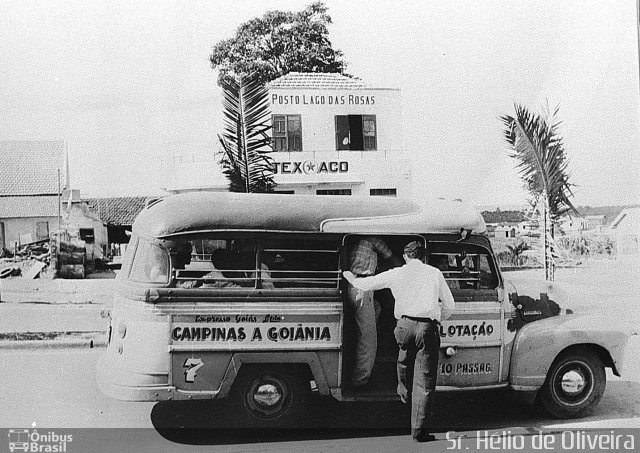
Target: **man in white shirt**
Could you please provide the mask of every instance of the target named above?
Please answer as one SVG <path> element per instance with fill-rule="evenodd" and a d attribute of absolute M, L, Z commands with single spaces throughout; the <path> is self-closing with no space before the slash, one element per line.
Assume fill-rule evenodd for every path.
<path fill-rule="evenodd" d="M 397 322 L 394 333 L 400 349 L 397 362 L 398 384 L 398 392 L 403 402 L 412 401 L 411 417 L 412 435 L 415 441 L 420 442 L 435 440 L 434 436 L 428 433 L 428 418 L 433 402 L 437 377 L 440 341 L 438 325 L 440 321 L 449 317 L 455 307 L 453 296 L 441 272 L 436 268 L 422 263 L 426 251 L 419 242 L 413 241 L 405 246 L 403 256 L 406 262 L 404 266 L 392 269 L 372 277 L 359 278 L 349 271 L 344 272 L 345 278 L 354 286 L 364 291 L 371 291 L 390 287 L 395 299 L 395 307 L 394 312 Z"/>

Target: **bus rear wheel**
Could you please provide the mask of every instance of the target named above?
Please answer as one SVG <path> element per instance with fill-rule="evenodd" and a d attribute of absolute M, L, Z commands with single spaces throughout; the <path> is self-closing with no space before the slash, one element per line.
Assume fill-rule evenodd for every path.
<path fill-rule="evenodd" d="M 557 418 L 575 418 L 584 416 L 586 411 L 599 402 L 604 392 L 606 384 L 606 376 L 602 360 L 595 353 L 581 349 L 562 353 L 554 362 L 549 371 L 545 382 L 540 392 L 540 401 L 545 409 Z"/>
<path fill-rule="evenodd" d="M 241 423 L 246 426 L 260 428 L 269 427 L 290 428 L 299 423 L 310 395 L 310 387 L 309 380 L 303 368 L 291 365 L 243 365 L 233 387 L 233 398 L 241 417 Z"/>

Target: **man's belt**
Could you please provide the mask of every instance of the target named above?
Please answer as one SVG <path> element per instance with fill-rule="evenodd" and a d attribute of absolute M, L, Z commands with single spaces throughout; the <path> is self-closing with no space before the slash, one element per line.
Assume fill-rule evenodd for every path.
<path fill-rule="evenodd" d="M 431 318 L 421 317 L 415 317 L 406 315 L 402 315 L 401 318 L 409 319 L 410 320 L 420 322 L 431 323 L 436 324 L 440 324 L 439 321 L 435 320 Z"/>

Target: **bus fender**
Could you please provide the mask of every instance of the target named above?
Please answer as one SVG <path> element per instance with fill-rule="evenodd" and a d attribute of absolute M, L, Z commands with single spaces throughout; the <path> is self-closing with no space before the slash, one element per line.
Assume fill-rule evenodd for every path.
<path fill-rule="evenodd" d="M 612 323 L 604 323 L 600 315 L 578 315 L 572 314 L 548 318 L 529 323 L 520 329 L 515 339 L 510 362 L 510 386 L 517 391 L 531 391 L 538 390 L 544 383 L 549 369 L 558 355 L 565 350 L 574 347 L 586 348 L 599 356 L 607 367 L 611 367 L 614 374 L 618 376 L 622 373 L 625 348 L 630 334 L 616 327 L 610 327 Z"/>

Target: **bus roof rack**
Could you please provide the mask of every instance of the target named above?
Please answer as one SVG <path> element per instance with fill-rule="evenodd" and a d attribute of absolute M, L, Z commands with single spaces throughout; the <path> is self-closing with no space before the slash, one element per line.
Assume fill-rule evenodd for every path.
<path fill-rule="evenodd" d="M 140 213 L 133 226 L 133 232 L 157 238 L 169 237 L 183 234 L 221 230 L 239 230 L 354 233 L 459 233 L 461 228 L 484 234 L 486 227 L 480 213 L 466 203 L 437 200 L 418 203 L 404 198 L 335 196 L 272 194 L 249 194 L 222 192 L 190 192 L 164 197 L 161 203 L 152 203 Z"/>

